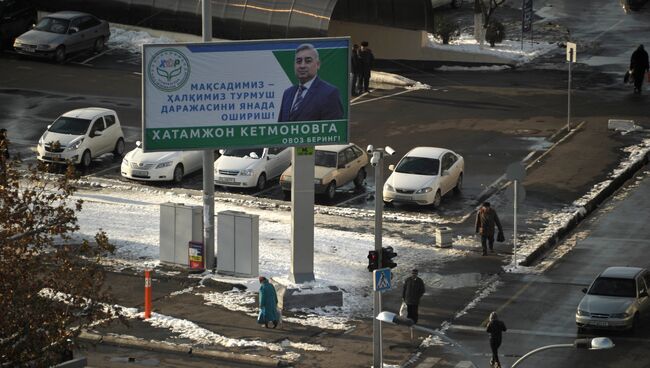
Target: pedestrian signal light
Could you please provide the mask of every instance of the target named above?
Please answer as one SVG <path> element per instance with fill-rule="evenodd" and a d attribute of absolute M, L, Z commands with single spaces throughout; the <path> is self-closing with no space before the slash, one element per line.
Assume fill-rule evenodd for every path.
<path fill-rule="evenodd" d="M 381 268 L 391 268 L 391 269 L 397 266 L 398 265 L 394 262 L 393 258 L 397 256 L 397 252 L 394 252 L 393 248 L 389 246 L 390 247 L 383 247 L 382 250 L 382 261 Z"/>
<path fill-rule="evenodd" d="M 379 255 L 377 251 L 371 250 L 373 251 L 369 251 L 367 258 L 368 258 L 368 264 L 367 269 L 371 272 L 378 269 L 379 267 Z"/>

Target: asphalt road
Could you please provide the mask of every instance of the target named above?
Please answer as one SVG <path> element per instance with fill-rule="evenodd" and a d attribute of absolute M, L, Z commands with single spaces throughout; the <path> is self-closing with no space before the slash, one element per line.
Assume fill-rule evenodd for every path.
<path fill-rule="evenodd" d="M 466 315 L 456 320 L 448 335 L 457 340 L 471 352 L 476 361 L 487 367 L 489 359 L 487 335 L 484 330 L 485 320 L 491 311 L 496 311 L 508 327 L 501 350 L 503 367 L 508 366 L 527 352 L 544 345 L 572 343 L 575 338 L 605 336 L 610 337 L 617 346 L 612 350 L 594 351 L 567 349 L 550 350 L 530 357 L 520 366 L 525 367 L 587 367 L 638 368 L 650 366 L 650 358 L 647 353 L 650 343 L 650 316 L 643 316 L 643 326 L 636 333 L 589 330 L 584 334 L 578 334 L 574 317 L 576 308 L 583 295 L 582 288 L 587 287 L 600 272 L 610 266 L 633 266 L 650 268 L 650 261 L 647 256 L 650 249 L 650 229 L 647 225 L 647 209 L 650 204 L 650 179 L 646 170 L 642 180 L 634 179 L 611 200 L 604 205 L 576 230 L 576 234 L 559 246 L 552 258 L 557 259 L 545 272 L 536 275 L 515 273 L 503 275 L 496 291 L 482 301 Z"/>

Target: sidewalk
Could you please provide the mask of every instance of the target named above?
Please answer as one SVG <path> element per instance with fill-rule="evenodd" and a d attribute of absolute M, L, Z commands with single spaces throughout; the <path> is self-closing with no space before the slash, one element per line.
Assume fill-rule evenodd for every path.
<path fill-rule="evenodd" d="M 354 326 L 347 330 L 329 330 L 290 323 L 291 312 L 285 311 L 284 324 L 277 329 L 266 329 L 256 324 L 255 311 L 232 311 L 220 306 L 207 305 L 203 295 L 213 291 L 225 292 L 234 286 L 213 281 L 199 287 L 199 279 L 185 274 L 167 276 L 159 274 L 154 275 L 153 288 L 155 324 L 165 327 L 165 320 L 172 317 L 187 320 L 186 330 L 173 331 L 140 321 L 133 322 L 127 327 L 116 323 L 91 333 L 108 336 L 104 344 L 128 344 L 132 336 L 143 340 L 133 345 L 159 351 L 163 345 L 147 342 L 164 342 L 183 354 L 188 354 L 190 347 L 198 351 L 194 358 L 202 354 L 213 363 L 218 358 L 258 366 L 341 367 L 369 367 L 372 363 L 372 322 L 369 318 L 353 322 Z M 520 252 L 530 256 L 538 247 L 548 245 L 546 240 L 555 238 L 576 208 L 573 202 L 589 192 L 601 182 L 600 189 L 616 184 L 609 175 L 616 169 L 622 174 L 621 163 L 629 157 L 621 148 L 639 143 L 645 133 L 622 134 L 607 130 L 606 123 L 587 123 L 556 146 L 529 169 L 524 184 L 527 199 L 518 207 Z M 434 281 L 437 275 L 455 275 L 456 284 L 429 284 L 420 309 L 420 325 L 438 328 L 454 321 L 498 283 L 498 276 L 511 261 L 512 243 L 496 243 L 497 253 L 483 258 L 477 238 L 475 244 L 455 244 L 454 247 L 471 250 L 470 255 L 460 260 L 420 267 L 420 274 Z M 411 342 L 408 329 L 384 325 L 384 364 L 412 366 L 426 359 L 428 341 L 422 342 L 420 336 Z M 143 277 L 126 271 L 108 274 L 109 285 L 115 285 L 117 304 L 142 310 Z M 513 235 L 512 205 L 506 194 L 507 188 L 489 198 L 501 217 L 507 238 Z M 397 287 L 384 294 L 383 309 L 395 311 L 399 308 L 401 289 Z M 462 224 L 452 225 L 454 234 L 465 236 L 474 234 L 474 217 L 470 216 Z M 221 341 L 219 346 L 192 343 L 185 335 L 189 330 L 204 334 L 206 341 Z M 87 350 L 90 365 L 100 366 L 101 362 L 93 360 L 92 352 Z M 240 339 L 250 339 L 250 346 L 234 345 Z M 208 358 L 210 350 L 225 353 Z"/>

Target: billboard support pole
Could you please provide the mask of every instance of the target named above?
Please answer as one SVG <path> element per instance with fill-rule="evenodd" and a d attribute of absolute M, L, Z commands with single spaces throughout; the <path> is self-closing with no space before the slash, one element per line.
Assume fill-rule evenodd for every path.
<path fill-rule="evenodd" d="M 214 218 L 214 166 L 214 149 L 207 149 L 203 151 L 203 208 L 203 234 L 205 249 L 205 265 L 206 269 L 213 269 L 215 266 Z M 210 42 L 212 39 L 212 21 L 211 0 L 202 0 L 202 42 Z"/>
<path fill-rule="evenodd" d="M 292 152 L 292 177 L 291 206 L 292 222 L 291 233 L 292 255 L 289 279 L 295 283 L 302 283 L 314 281 L 314 208 L 315 192 L 314 188 L 315 160 L 313 147 L 293 147 Z"/>

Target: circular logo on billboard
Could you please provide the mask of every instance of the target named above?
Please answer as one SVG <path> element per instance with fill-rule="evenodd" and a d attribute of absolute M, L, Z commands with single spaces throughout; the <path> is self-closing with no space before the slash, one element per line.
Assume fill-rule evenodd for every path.
<path fill-rule="evenodd" d="M 189 78 L 190 72 L 190 67 L 189 62 L 185 55 L 176 49 L 164 49 L 159 51 L 154 55 L 149 63 L 148 68 L 149 79 L 156 88 L 165 92 L 169 92 L 177 90 L 185 84 Z"/>

